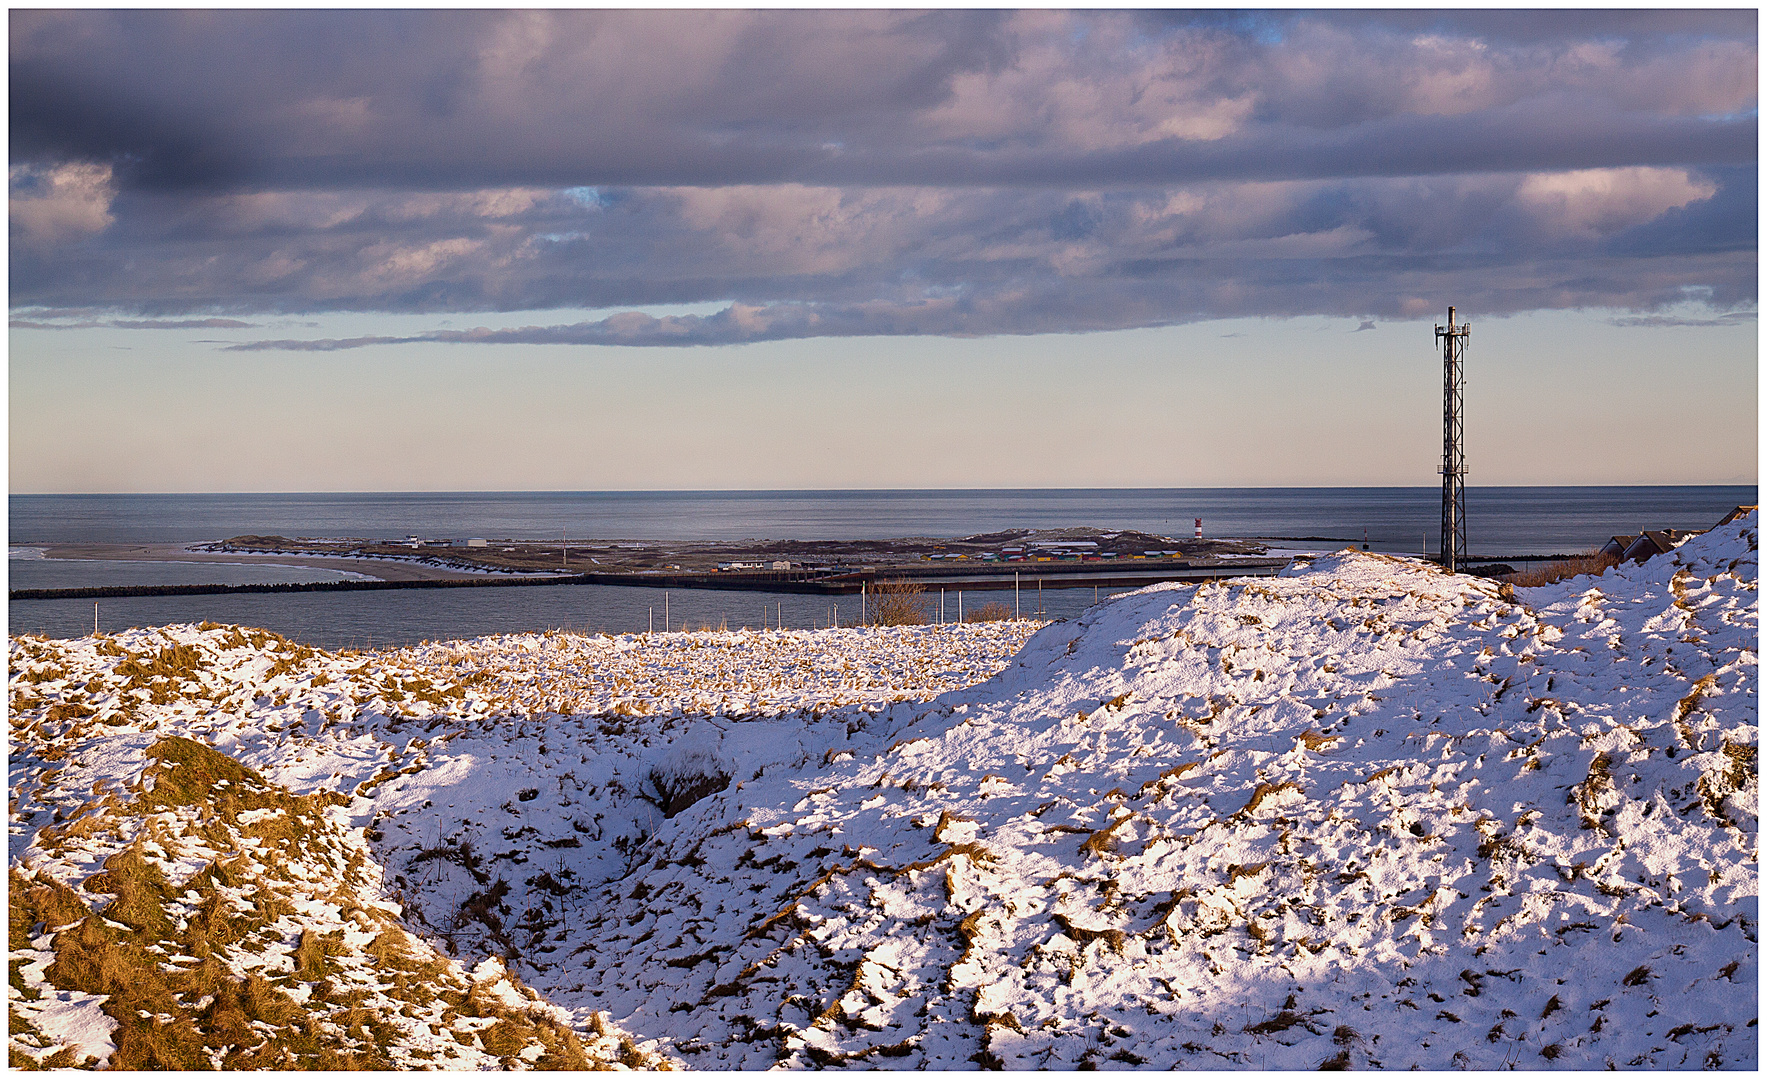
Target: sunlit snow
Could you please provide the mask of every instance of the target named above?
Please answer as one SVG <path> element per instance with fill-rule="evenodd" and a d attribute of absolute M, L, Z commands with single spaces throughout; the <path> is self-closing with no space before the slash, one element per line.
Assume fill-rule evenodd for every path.
<path fill-rule="evenodd" d="M 1346 550 L 1270 579 L 1148 587 L 1062 623 L 650 635 L 517 635 L 375 653 L 325 654 L 235 628 L 174 627 L 62 642 L 15 638 L 11 652 L 11 866 L 77 888 L 130 844 L 177 886 L 219 854 L 123 811 L 150 773 L 149 751 L 173 734 L 211 746 L 296 796 L 334 791 L 335 858 L 364 857 L 352 894 L 369 924 L 398 924 L 488 998 L 557 1011 L 596 1060 L 712 1067 L 1605 1068 L 1755 1067 L 1757 1053 L 1757 519 L 1752 515 L 1644 563 L 1520 592 L 1409 560 Z M 344 926 L 322 861 L 277 860 L 313 906 L 281 916 L 282 942 L 228 962 L 269 968 L 292 995 L 307 987 L 291 958 L 303 926 Z M 74 1029 L 13 989 L 13 1009 L 38 1017 L 33 1057 L 74 1042 L 102 1058 L 103 1023 Z M 448 1040 L 464 1066 L 525 1066 L 542 1050 Z M 36 981 L 58 934 L 38 926 L 23 970 Z M 277 818 L 254 808 L 231 828 L 274 831 Z"/>

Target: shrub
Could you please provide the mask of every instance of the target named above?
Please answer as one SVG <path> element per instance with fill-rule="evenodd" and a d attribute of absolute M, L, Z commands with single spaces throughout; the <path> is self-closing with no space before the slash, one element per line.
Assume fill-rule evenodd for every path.
<path fill-rule="evenodd" d="M 928 602 L 921 596 L 925 589 L 921 585 L 903 582 L 880 582 L 872 585 L 868 591 L 866 619 L 867 625 L 880 626 L 922 625 L 928 622 L 929 611 Z"/>

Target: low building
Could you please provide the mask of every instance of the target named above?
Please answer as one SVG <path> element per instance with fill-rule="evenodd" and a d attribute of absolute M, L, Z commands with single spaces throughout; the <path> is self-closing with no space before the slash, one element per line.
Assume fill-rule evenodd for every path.
<path fill-rule="evenodd" d="M 1634 562 L 1642 562 L 1657 554 L 1666 553 L 1693 536 L 1701 534 L 1699 530 L 1647 530 L 1632 542 L 1621 557 Z"/>

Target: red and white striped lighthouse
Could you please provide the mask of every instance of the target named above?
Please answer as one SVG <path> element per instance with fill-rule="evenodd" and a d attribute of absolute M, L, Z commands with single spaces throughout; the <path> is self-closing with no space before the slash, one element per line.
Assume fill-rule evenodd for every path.
<path fill-rule="evenodd" d="M 1195 539 L 1199 541 L 1203 540 L 1203 535 L 1202 520 L 1200 517 L 1195 519 Z"/>

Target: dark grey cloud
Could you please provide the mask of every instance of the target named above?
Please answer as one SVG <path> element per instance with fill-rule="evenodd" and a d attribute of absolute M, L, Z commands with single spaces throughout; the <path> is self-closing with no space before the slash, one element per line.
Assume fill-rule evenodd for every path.
<path fill-rule="evenodd" d="M 1150 40 L 1133 16 L 982 12 L 347 12 L 13 11 L 10 74 L 12 159 L 112 161 L 123 186 L 224 189 L 389 186 L 439 190 L 515 184 L 1134 184 L 1228 178 L 1288 178 L 1755 160 L 1753 19 L 1743 13 L 1638 19 L 1619 12 L 1422 20 L 1407 12 L 1285 16 L 1280 40 L 1230 26 L 1174 25 Z M 1537 26 L 1536 35 L 1493 49 L 1476 28 Z M 1243 109 L 1245 123 L 1210 127 Z"/>
<path fill-rule="evenodd" d="M 709 301 L 768 309 L 767 338 L 805 334 L 1042 332 L 1156 324 L 1230 315 L 1334 314 L 1387 319 L 1415 317 L 1448 301 L 1487 313 L 1567 306 L 1659 307 L 1685 301 L 1691 288 L 1726 309 L 1754 302 L 1754 253 L 1746 240 L 1715 246 L 1702 232 L 1654 229 L 1666 210 L 1714 201 L 1720 181 L 1689 170 L 1643 167 L 1616 171 L 1186 186 L 1178 189 L 1079 193 L 1020 189 L 851 189 L 790 186 L 604 190 L 592 198 L 535 189 L 453 194 L 357 193 L 184 197 L 164 193 L 121 195 L 105 243 L 116 255 L 87 251 L 75 262 L 84 288 L 161 319 L 181 311 L 448 311 L 607 308 Z M 430 336 L 435 341 L 622 343 L 758 340 L 755 329 L 691 321 L 638 323 L 640 330 L 531 330 L 514 337 Z M 14 304 L 53 305 L 59 297 L 19 283 L 44 257 L 21 251 L 14 258 Z M 1724 181 L 1752 191 L 1752 169 Z"/>
<path fill-rule="evenodd" d="M 1753 306 L 1756 296 L 1756 16 L 1754 12 L 1411 12 L 15 11 L 10 14 L 11 300 L 18 320 L 46 322 L 36 309 L 92 308 L 145 321 L 324 311 L 513 311 L 718 303 L 723 314 L 672 320 L 640 315 L 467 338 L 448 331 L 394 341 L 723 342 L 862 333 L 999 333 L 1118 328 L 1242 314 L 1408 318 L 1447 302 L 1492 313 L 1571 305 L 1660 309 L 1696 296 L 1721 311 Z M 362 348 L 378 338 L 262 347 Z"/>
<path fill-rule="evenodd" d="M 643 346 L 729 345 L 812 337 L 931 335 L 976 336 L 1087 332 L 1131 326 L 1169 325 L 1224 317 L 1285 315 L 1370 309 L 1388 320 L 1427 318 L 1449 302 L 1481 315 L 1513 313 L 1541 306 L 1660 308 L 1687 300 L 1681 283 L 1689 276 L 1742 276 L 1749 271 L 1740 256 L 1718 256 L 1686 263 L 1661 263 L 1645 274 L 1620 260 L 1566 260 L 1533 264 L 1519 278 L 1512 264 L 1489 258 L 1282 260 L 1244 265 L 1236 276 L 1202 273 L 1097 278 L 1056 284 L 1012 282 L 908 299 L 733 304 L 713 314 L 656 316 L 633 310 L 584 322 L 339 338 L 262 340 L 229 345 L 230 351 L 333 352 L 376 346 L 423 343 L 484 345 Z M 1735 319 L 1690 320 L 1648 315 L 1626 325 L 1718 325 Z M 1395 279 L 1406 283 L 1411 291 L 1377 294 Z M 1374 329 L 1374 320 L 1365 320 L 1357 329 Z"/>
<path fill-rule="evenodd" d="M 1669 9 L 1476 9 L 1398 9 L 1334 10 L 1328 16 L 1333 25 L 1364 32 L 1464 36 L 1495 44 L 1559 45 L 1568 40 L 1620 40 L 1637 49 L 1689 38 L 1734 40 L 1751 39 L 1757 34 L 1757 11 L 1749 8 Z M 1219 9 L 1199 11 L 1146 11 L 1137 16 L 1155 26 L 1191 26 L 1224 29 L 1265 39 L 1282 39 L 1296 28 L 1319 20 L 1321 12 L 1304 10 L 1245 11 Z"/>

